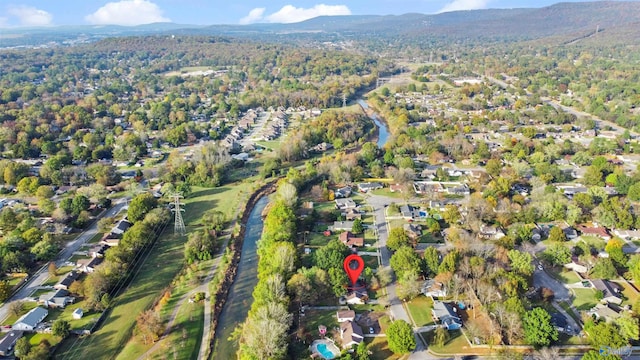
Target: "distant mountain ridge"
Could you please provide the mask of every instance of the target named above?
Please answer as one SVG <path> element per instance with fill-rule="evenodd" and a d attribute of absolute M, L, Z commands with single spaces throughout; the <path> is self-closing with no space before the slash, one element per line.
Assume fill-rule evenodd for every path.
<path fill-rule="evenodd" d="M 356 39 L 370 36 L 396 38 L 419 38 L 425 36 L 445 38 L 518 40 L 523 39 L 535 39 L 553 36 L 576 37 L 599 29 L 606 33 L 624 34 L 625 40 L 637 42 L 635 35 L 640 35 L 640 2 L 620 1 L 598 1 L 577 3 L 560 3 L 542 8 L 493 9 L 460 11 L 429 15 L 413 13 L 383 16 L 375 15 L 323 16 L 292 24 L 268 24 L 196 26 L 167 23 L 149 24 L 132 27 L 116 26 L 73 26 L 33 29 L 5 29 L 0 32 L 0 47 L 44 44 L 65 39 L 68 44 L 71 37 L 76 36 L 76 41 L 94 41 L 105 37 L 159 34 L 184 34 L 219 35 L 265 39 L 303 33 L 316 34 L 317 39 L 347 36 Z"/>

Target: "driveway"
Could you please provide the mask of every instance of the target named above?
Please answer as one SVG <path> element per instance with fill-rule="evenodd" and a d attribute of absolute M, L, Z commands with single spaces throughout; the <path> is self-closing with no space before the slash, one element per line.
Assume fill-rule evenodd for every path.
<path fill-rule="evenodd" d="M 554 292 L 554 298 L 559 301 L 565 300 L 569 302 L 571 295 L 568 288 L 563 284 L 554 278 L 549 275 L 545 270 L 539 270 L 536 266 L 533 276 L 533 285 L 536 287 L 546 287 L 550 289 Z"/>

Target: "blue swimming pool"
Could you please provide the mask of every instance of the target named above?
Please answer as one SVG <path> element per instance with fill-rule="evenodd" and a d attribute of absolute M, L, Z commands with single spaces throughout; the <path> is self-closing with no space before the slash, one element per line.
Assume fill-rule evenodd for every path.
<path fill-rule="evenodd" d="M 333 359 L 337 358 L 340 354 L 340 350 L 332 343 L 326 340 L 315 340 L 311 347 L 312 352 L 316 352 L 320 354 L 324 359 Z"/>
<path fill-rule="evenodd" d="M 316 348 L 317 348 L 318 352 L 326 359 L 332 359 L 334 358 L 334 354 L 329 350 L 326 344 L 318 344 Z"/>

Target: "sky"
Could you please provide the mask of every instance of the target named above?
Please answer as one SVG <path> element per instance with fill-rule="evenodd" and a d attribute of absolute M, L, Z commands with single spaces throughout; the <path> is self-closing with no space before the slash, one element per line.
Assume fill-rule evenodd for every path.
<path fill-rule="evenodd" d="M 128 25 L 137 25 L 158 22 L 169 22 L 199 25 L 227 24 L 276 23 L 292 23 L 323 15 L 397 15 L 407 13 L 420 13 L 431 14 L 459 10 L 495 8 L 542 7 L 556 3 L 561 0 L 309 0 L 132 0 L 0 0 L 0 28 L 69 25 L 103 25 L 107 24 Z M 573 2 L 577 0 L 562 0 Z"/>

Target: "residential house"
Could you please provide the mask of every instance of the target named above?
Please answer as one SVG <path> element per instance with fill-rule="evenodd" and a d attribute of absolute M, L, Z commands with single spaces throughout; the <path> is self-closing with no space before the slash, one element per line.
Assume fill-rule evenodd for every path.
<path fill-rule="evenodd" d="M 335 221 L 332 226 L 328 227 L 330 231 L 352 231 L 353 227 L 353 221 Z"/>
<path fill-rule="evenodd" d="M 60 289 L 62 290 L 56 290 L 40 295 L 37 302 L 46 307 L 61 308 L 65 308 L 69 304 L 74 303 L 75 297 L 69 296 L 69 291 Z"/>
<path fill-rule="evenodd" d="M 0 356 L 6 357 L 10 356 L 13 352 L 14 347 L 16 343 L 23 335 L 23 331 L 19 330 L 12 330 L 5 336 L 0 340 Z"/>
<path fill-rule="evenodd" d="M 352 188 L 348 186 L 345 186 L 334 191 L 334 194 L 335 198 L 346 198 L 350 196 L 352 192 Z"/>
<path fill-rule="evenodd" d="M 48 310 L 41 307 L 35 307 L 27 313 L 18 319 L 12 326 L 12 330 L 30 331 L 34 331 L 41 322 L 45 319 L 48 314 Z"/>
<path fill-rule="evenodd" d="M 615 229 L 614 231 L 613 229 L 613 234 L 623 239 L 628 240 L 636 240 L 640 239 L 640 230 L 623 230 Z"/>
<path fill-rule="evenodd" d="M 364 183 L 360 183 L 357 185 L 360 192 L 368 192 L 372 190 L 380 189 L 384 188 L 382 184 L 378 182 L 368 182 Z"/>
<path fill-rule="evenodd" d="M 622 316 L 622 310 L 619 306 L 609 303 L 604 304 L 598 304 L 587 312 L 588 315 L 596 318 L 597 319 L 605 319 L 606 321 L 610 321 L 618 318 Z"/>
<path fill-rule="evenodd" d="M 350 349 L 352 346 L 357 345 L 363 341 L 364 335 L 361 327 L 354 322 L 350 321 L 340 323 L 340 334 L 341 336 L 343 349 Z"/>
<path fill-rule="evenodd" d="M 439 301 L 435 301 L 433 305 L 432 311 L 432 315 L 435 321 L 440 323 L 448 330 L 459 330 L 462 326 L 462 322 L 460 318 L 455 310 L 450 304 Z"/>
<path fill-rule="evenodd" d="M 593 287 L 597 290 L 602 291 L 603 295 L 601 302 L 608 303 L 616 304 L 618 305 L 622 303 L 622 299 L 621 292 L 622 291 L 621 287 L 617 284 L 607 280 L 597 279 L 595 280 L 591 280 Z"/>
<path fill-rule="evenodd" d="M 336 204 L 336 208 L 340 210 L 353 209 L 357 207 L 357 205 L 353 199 L 349 198 L 339 198 L 334 200 L 335 204 Z"/>
<path fill-rule="evenodd" d="M 355 311 L 351 310 L 340 310 L 342 311 L 337 311 L 337 318 L 339 323 L 345 322 L 348 321 L 354 321 L 356 316 Z"/>
<path fill-rule="evenodd" d="M 368 295 L 366 291 L 353 291 L 346 296 L 346 303 L 352 305 L 360 305 L 365 304 L 368 300 Z"/>
<path fill-rule="evenodd" d="M 443 186 L 440 182 L 421 181 L 417 181 L 413 183 L 414 190 L 417 194 L 440 193 L 445 191 Z"/>
<path fill-rule="evenodd" d="M 484 225 L 481 225 L 479 233 L 479 237 L 483 239 L 491 239 L 496 240 L 501 238 L 505 236 L 504 232 L 500 227 Z"/>
<path fill-rule="evenodd" d="M 574 271 L 581 274 L 587 274 L 589 270 L 589 268 L 587 265 L 580 262 L 577 257 L 573 256 L 571 262 L 563 265 L 566 268 Z"/>
<path fill-rule="evenodd" d="M 122 234 L 132 226 L 132 223 L 125 219 L 122 219 L 117 223 L 111 231 L 111 233 L 118 234 Z"/>
<path fill-rule="evenodd" d="M 562 229 L 567 239 L 570 240 L 576 239 L 578 237 L 578 233 L 575 228 L 574 228 L 570 226 L 567 226 Z"/>
<path fill-rule="evenodd" d="M 364 238 L 360 237 L 357 237 L 349 231 L 348 231 L 341 233 L 339 236 L 339 240 L 348 247 L 352 248 L 356 247 L 360 247 L 364 246 Z"/>
<path fill-rule="evenodd" d="M 346 210 L 344 210 L 346 211 L 340 214 L 348 221 L 352 221 L 356 219 L 362 219 L 362 214 L 359 210 L 352 208 Z"/>
<path fill-rule="evenodd" d="M 73 311 L 72 316 L 72 318 L 77 320 L 82 318 L 84 314 L 83 310 L 81 308 L 77 308 Z"/>
<path fill-rule="evenodd" d="M 403 228 L 408 237 L 413 240 L 417 240 L 422 234 L 420 225 L 410 224 L 405 224 L 404 223 Z"/>
<path fill-rule="evenodd" d="M 109 247 L 118 246 L 120 241 L 122 238 L 122 234 L 116 234 L 111 232 L 103 236 L 101 240 L 101 244 L 103 244 L 109 246 Z"/>
<path fill-rule="evenodd" d="M 400 207 L 400 212 L 402 217 L 407 220 L 412 220 L 420 217 L 419 211 L 410 205 L 405 204 Z"/>
<path fill-rule="evenodd" d="M 76 264 L 78 270 L 84 273 L 93 273 L 98 265 L 101 263 L 103 259 L 98 257 L 94 257 L 94 258 L 83 259 L 79 259 Z"/>
<path fill-rule="evenodd" d="M 447 193 L 454 195 L 458 195 L 460 196 L 465 195 L 469 195 L 470 193 L 470 189 L 467 184 L 462 184 L 455 186 L 446 188 Z"/>
<path fill-rule="evenodd" d="M 423 283 L 421 291 L 425 296 L 428 296 L 433 298 L 438 297 L 446 297 L 447 293 L 446 289 L 443 283 L 437 282 L 432 279 L 428 279 Z"/>
<path fill-rule="evenodd" d="M 604 240 L 608 240 L 611 239 L 611 236 L 607 229 L 603 227 L 601 227 L 596 224 L 595 226 L 581 225 L 577 226 L 577 230 L 583 235 L 595 236 L 600 238 Z"/>
<path fill-rule="evenodd" d="M 70 285 L 78 278 L 79 274 L 79 273 L 74 270 L 73 270 L 66 274 L 64 278 L 60 280 L 57 284 L 53 285 L 54 289 L 63 290 L 68 290 Z"/>
<path fill-rule="evenodd" d="M 100 258 L 104 257 L 104 255 L 109 246 L 108 246 L 104 244 L 100 244 L 93 247 L 89 250 L 89 255 L 92 257 L 96 258 Z"/>

